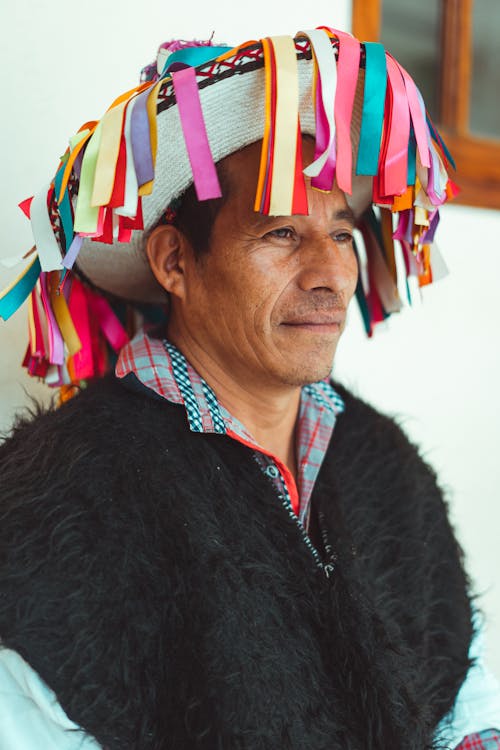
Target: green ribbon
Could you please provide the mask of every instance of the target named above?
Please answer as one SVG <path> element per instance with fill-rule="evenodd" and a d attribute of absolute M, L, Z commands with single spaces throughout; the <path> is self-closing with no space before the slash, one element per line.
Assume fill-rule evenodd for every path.
<path fill-rule="evenodd" d="M 383 125 L 387 82 L 387 74 L 385 50 L 382 44 L 365 42 L 365 75 L 362 117 L 356 169 L 356 175 L 376 175 L 378 171 L 378 164 Z"/>
<path fill-rule="evenodd" d="M 38 256 L 36 257 L 12 287 L 0 297 L 0 318 L 6 321 L 18 310 L 28 297 L 32 291 L 41 273 L 41 268 Z"/>
<path fill-rule="evenodd" d="M 58 208 L 60 216 L 65 239 L 65 243 L 66 253 L 69 249 L 73 238 L 73 219 L 69 196 L 69 191 L 67 186 L 61 201 L 58 205 Z M 59 196 L 66 164 L 65 161 L 61 166 L 56 174 L 54 182 L 55 188 L 55 197 Z"/>
<path fill-rule="evenodd" d="M 233 48 L 226 46 L 198 46 L 194 47 L 187 47 L 176 51 L 170 54 L 167 59 L 163 70 L 161 73 L 161 77 L 165 76 L 168 72 L 171 65 L 175 63 L 181 63 L 187 66 L 196 67 L 220 56 Z"/>

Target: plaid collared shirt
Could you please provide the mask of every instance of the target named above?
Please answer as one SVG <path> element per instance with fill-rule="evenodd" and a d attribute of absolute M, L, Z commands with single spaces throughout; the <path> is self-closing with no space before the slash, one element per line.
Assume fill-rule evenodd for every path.
<path fill-rule="evenodd" d="M 171 402 L 184 405 L 190 429 L 194 432 L 226 434 L 254 449 L 254 456 L 262 470 L 274 485 L 281 499 L 289 505 L 304 527 L 308 526 L 308 514 L 312 492 L 338 416 L 344 409 L 343 400 L 327 380 L 302 387 L 297 427 L 297 484 L 286 466 L 277 458 L 259 446 L 241 422 L 230 414 L 218 401 L 213 391 L 174 345 L 167 341 L 153 338 L 142 332 L 121 351 L 116 367 L 116 374 L 119 378 L 133 373 L 141 383 Z"/>
<path fill-rule="evenodd" d="M 500 747 L 500 732 L 493 729 L 479 733 L 471 734 L 462 741 L 456 750 L 498 750 Z"/>

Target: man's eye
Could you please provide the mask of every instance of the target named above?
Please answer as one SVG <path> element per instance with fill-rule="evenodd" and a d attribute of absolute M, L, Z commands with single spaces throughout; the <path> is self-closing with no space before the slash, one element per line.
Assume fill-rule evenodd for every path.
<path fill-rule="evenodd" d="M 351 232 L 339 232 L 332 235 L 332 238 L 335 242 L 340 243 L 351 243 L 353 240 L 353 236 Z"/>
<path fill-rule="evenodd" d="M 289 239 L 294 238 L 295 234 L 293 229 L 289 227 L 285 227 L 283 228 L 279 228 L 269 232 L 264 236 L 271 237 L 282 239 Z"/>

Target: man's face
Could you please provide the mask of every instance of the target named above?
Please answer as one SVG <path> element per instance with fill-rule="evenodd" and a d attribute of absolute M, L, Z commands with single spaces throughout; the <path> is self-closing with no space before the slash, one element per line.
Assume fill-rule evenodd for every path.
<path fill-rule="evenodd" d="M 185 300 L 174 303 L 174 327 L 188 334 L 204 352 L 228 373 L 263 387 L 299 386 L 322 379 L 330 373 L 337 344 L 345 323 L 346 309 L 355 289 L 358 269 L 352 242 L 353 218 L 344 195 L 337 187 L 330 193 L 323 193 L 307 187 L 310 215 L 279 217 L 263 216 L 253 210 L 259 165 L 261 144 L 257 142 L 224 160 L 224 166 L 230 191 L 214 222 L 209 252 L 197 261 L 191 251 L 185 259 Z M 304 158 L 313 161 L 313 143 L 304 139 Z"/>

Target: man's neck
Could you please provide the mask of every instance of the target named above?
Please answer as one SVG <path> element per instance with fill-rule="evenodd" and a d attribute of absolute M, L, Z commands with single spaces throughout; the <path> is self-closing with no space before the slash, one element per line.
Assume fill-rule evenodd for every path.
<path fill-rule="evenodd" d="M 234 417 L 240 421 L 259 446 L 270 453 L 284 463 L 296 478 L 297 466 L 295 440 L 295 430 L 300 404 L 301 390 L 299 386 L 281 386 L 255 382 L 235 377 L 204 351 L 199 350 L 197 346 L 177 336 L 169 330 L 169 339 L 183 354 L 191 365 L 213 390 L 220 404 Z"/>

